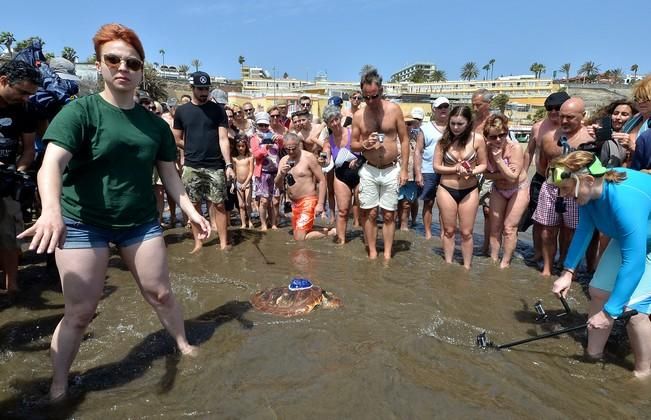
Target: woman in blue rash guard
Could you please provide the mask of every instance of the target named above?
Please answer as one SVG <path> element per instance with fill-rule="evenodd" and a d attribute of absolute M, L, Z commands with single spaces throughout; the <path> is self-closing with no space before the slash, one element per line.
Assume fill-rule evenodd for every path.
<path fill-rule="evenodd" d="M 587 357 L 594 360 L 601 357 L 615 319 L 628 308 L 637 310 L 639 314 L 632 317 L 626 326 L 635 358 L 635 376 L 642 377 L 651 375 L 651 323 L 648 316 L 651 311 L 651 228 L 649 220 L 651 213 L 651 175 L 624 168 L 610 169 L 604 168 L 594 154 L 584 151 L 575 151 L 550 163 L 550 181 L 559 186 L 562 197 L 574 196 L 579 206 L 579 223 L 571 243 L 561 276 L 555 282 L 552 290 L 558 296 L 566 296 L 570 288 L 574 271 L 585 253 L 595 229 L 612 238 L 599 264 L 590 284 L 591 301 L 589 308 Z"/>

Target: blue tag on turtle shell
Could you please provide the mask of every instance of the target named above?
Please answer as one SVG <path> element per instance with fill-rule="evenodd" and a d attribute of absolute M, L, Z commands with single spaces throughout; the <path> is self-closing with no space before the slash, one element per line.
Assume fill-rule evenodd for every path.
<path fill-rule="evenodd" d="M 312 287 L 312 283 L 307 279 L 301 278 L 293 278 L 291 282 L 288 287 L 290 291 L 296 291 L 308 289 Z"/>

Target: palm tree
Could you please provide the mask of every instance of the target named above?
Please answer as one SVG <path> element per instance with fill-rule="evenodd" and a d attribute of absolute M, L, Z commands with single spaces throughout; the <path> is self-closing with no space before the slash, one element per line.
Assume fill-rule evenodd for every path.
<path fill-rule="evenodd" d="M 622 82 L 624 78 L 623 76 L 623 72 L 621 68 L 618 68 L 610 70 L 610 75 L 611 83 L 615 84 L 620 83 Z"/>
<path fill-rule="evenodd" d="M 494 64 L 496 60 L 494 59 L 490 59 L 488 64 L 490 65 L 490 79 L 493 80 L 493 70 Z"/>
<path fill-rule="evenodd" d="M 63 49 L 61 55 L 64 58 L 74 63 L 75 61 L 78 57 L 76 52 L 74 48 L 65 46 Z"/>
<path fill-rule="evenodd" d="M 530 71 L 533 72 L 536 79 L 540 78 L 541 74 L 545 72 L 546 71 L 546 67 L 541 63 L 534 62 L 530 67 Z"/>
<path fill-rule="evenodd" d="M 418 67 L 410 77 L 409 81 L 413 83 L 423 83 L 427 81 L 427 78 L 424 70 Z"/>
<path fill-rule="evenodd" d="M 13 33 L 5 31 L 4 31 L 0 33 L 0 44 L 4 46 L 8 53 L 10 57 L 12 56 L 12 52 L 11 47 L 12 45 L 16 40 Z"/>
<path fill-rule="evenodd" d="M 565 73 L 566 77 L 566 83 L 570 82 L 569 81 L 569 75 L 571 67 L 571 63 L 566 63 L 562 65 L 560 69 L 561 72 Z"/>
<path fill-rule="evenodd" d="M 432 82 L 444 82 L 447 80 L 445 71 L 437 69 L 435 70 L 431 71 L 429 81 Z"/>
<path fill-rule="evenodd" d="M 162 57 L 162 61 L 161 65 L 165 65 L 165 53 L 166 53 L 164 49 L 160 49 L 159 52 L 159 53 Z"/>
<path fill-rule="evenodd" d="M 282 79 L 287 79 L 289 78 L 289 74 L 286 72 L 284 72 L 282 77 L 284 78 Z"/>
<path fill-rule="evenodd" d="M 483 66 L 482 69 L 486 71 L 486 76 L 485 74 L 484 80 L 486 80 L 488 79 L 488 75 L 490 68 L 490 64 L 487 64 Z"/>
<path fill-rule="evenodd" d="M 238 62 L 240 65 L 242 67 L 246 60 L 244 56 L 240 55 L 238 58 Z"/>
<path fill-rule="evenodd" d="M 95 53 L 89 55 L 86 60 L 86 63 L 93 63 L 97 61 L 97 58 Z"/>
<path fill-rule="evenodd" d="M 634 77 L 632 78 L 636 79 L 637 77 L 638 68 L 639 68 L 637 64 L 633 64 L 630 69 L 630 70 L 634 72 Z"/>
<path fill-rule="evenodd" d="M 33 41 L 39 41 L 42 48 L 45 44 L 45 42 L 40 37 L 36 36 L 33 36 L 21 41 L 16 44 L 15 51 L 20 51 L 28 47 L 32 46 Z"/>
<path fill-rule="evenodd" d="M 195 58 L 195 59 L 192 60 L 191 63 L 192 66 L 195 67 L 195 71 L 199 72 L 199 68 L 202 64 L 200 60 Z"/>
<path fill-rule="evenodd" d="M 479 73 L 476 63 L 472 62 L 468 62 L 466 63 L 465 63 L 461 70 L 461 79 L 464 80 L 470 80 L 475 79 L 478 77 Z"/>
<path fill-rule="evenodd" d="M 177 67 L 180 74 L 181 74 L 185 75 L 189 69 L 189 66 L 185 65 L 186 64 L 182 64 Z"/>
<path fill-rule="evenodd" d="M 497 95 L 492 99 L 492 104 L 493 106 L 498 108 L 503 115 L 505 112 L 506 106 L 508 103 L 510 99 L 508 95 L 501 93 Z"/>
<path fill-rule="evenodd" d="M 599 67 L 595 63 L 591 61 L 586 61 L 580 68 L 578 72 L 579 75 L 583 75 L 583 81 L 584 85 L 585 83 L 586 78 L 590 78 L 597 75 L 599 72 Z"/>

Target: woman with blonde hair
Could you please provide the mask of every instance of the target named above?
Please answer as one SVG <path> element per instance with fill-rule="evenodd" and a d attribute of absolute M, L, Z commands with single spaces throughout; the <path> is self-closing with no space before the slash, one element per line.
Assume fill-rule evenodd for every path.
<path fill-rule="evenodd" d="M 524 153 L 519 144 L 509 140 L 508 118 L 500 113 L 489 117 L 484 125 L 483 132 L 486 140 L 488 161 L 485 177 L 493 182 L 490 194 L 489 207 L 489 227 L 490 257 L 494 262 L 498 262 L 500 245 L 503 245 L 503 254 L 500 267 L 505 268 L 509 266 L 517 241 L 517 234 L 519 222 L 529 202 L 529 191 L 527 177 L 527 172 L 523 170 L 524 160 Z"/>
<path fill-rule="evenodd" d="M 566 257 L 562 274 L 554 283 L 552 291 L 558 296 L 566 296 L 570 288 L 573 275 L 589 244 L 596 229 L 612 239 L 600 260 L 590 284 L 587 358 L 600 359 L 615 319 L 627 309 L 637 310 L 638 314 L 631 317 L 627 329 L 635 358 L 634 375 L 640 378 L 651 375 L 651 322 L 648 317 L 651 312 L 651 225 L 651 176 L 626 168 L 609 169 L 604 167 L 595 155 L 586 151 L 577 151 L 551 161 L 549 168 L 549 182 L 559 187 L 561 196 L 575 198 L 579 208 L 579 222 Z"/>

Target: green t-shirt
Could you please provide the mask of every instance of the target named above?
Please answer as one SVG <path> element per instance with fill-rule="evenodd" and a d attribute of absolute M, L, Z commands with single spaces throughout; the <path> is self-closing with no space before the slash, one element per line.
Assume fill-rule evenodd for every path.
<path fill-rule="evenodd" d="M 52 143 L 70 152 L 73 156 L 63 174 L 61 203 L 63 216 L 91 225 L 104 228 L 131 228 L 157 219 L 156 203 L 152 185 L 152 174 L 156 161 L 174 161 L 176 157 L 176 148 L 174 139 L 168 124 L 163 120 L 139 105 L 129 110 L 124 110 L 110 104 L 99 95 L 95 94 L 78 99 L 63 108 L 49 126 L 44 136 L 44 141 Z"/>

